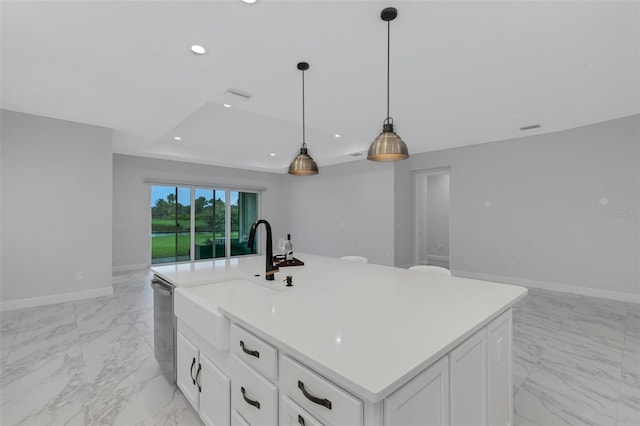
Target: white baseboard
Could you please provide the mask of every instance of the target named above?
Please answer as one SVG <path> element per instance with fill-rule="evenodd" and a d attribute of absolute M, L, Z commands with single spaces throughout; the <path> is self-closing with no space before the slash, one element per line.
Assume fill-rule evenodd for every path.
<path fill-rule="evenodd" d="M 130 264 L 132 265 L 127 265 L 113 266 L 112 268 L 112 272 L 125 272 L 138 270 L 145 269 L 149 268 L 149 265 L 145 264 Z"/>
<path fill-rule="evenodd" d="M 13 300 L 0 302 L 0 311 L 6 311 L 24 308 L 40 306 L 65 302 L 85 299 L 104 296 L 109 296 L 113 294 L 113 286 L 83 291 L 58 294 L 40 297 Z"/>
<path fill-rule="evenodd" d="M 496 282 L 521 286 L 568 293 L 578 294 L 593 297 L 603 298 L 633 303 L 640 304 L 640 294 L 629 293 L 564 284 L 547 282 L 514 277 L 494 275 L 490 274 L 457 270 L 452 270 L 453 275 L 456 276 Z"/>

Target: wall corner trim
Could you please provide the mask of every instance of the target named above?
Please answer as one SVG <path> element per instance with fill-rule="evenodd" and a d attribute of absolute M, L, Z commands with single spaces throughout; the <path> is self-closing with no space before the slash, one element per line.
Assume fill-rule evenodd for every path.
<path fill-rule="evenodd" d="M 72 292 L 45 296 L 41 297 L 30 298 L 13 300 L 0 302 L 0 311 L 5 311 L 60 303 L 85 299 L 106 296 L 111 296 L 113 293 L 113 288 L 110 284 L 108 287 L 76 292 Z"/>
<path fill-rule="evenodd" d="M 523 278 L 504 276 L 475 272 L 456 270 L 452 270 L 452 274 L 455 276 L 495 282 L 553 291 L 577 294 L 592 297 L 603 298 L 631 303 L 640 304 L 640 294 L 615 291 L 564 284 L 541 281 L 531 280 Z"/>

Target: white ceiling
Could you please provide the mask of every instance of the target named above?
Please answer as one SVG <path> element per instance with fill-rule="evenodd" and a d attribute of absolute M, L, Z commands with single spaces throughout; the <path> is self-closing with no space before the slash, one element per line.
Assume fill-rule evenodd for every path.
<path fill-rule="evenodd" d="M 391 23 L 391 112 L 397 132 L 415 153 L 555 131 L 640 113 L 640 3 L 636 1 L 615 2 L 513 1 L 488 2 L 259 0 L 251 6 L 238 0 L 221 1 L 1 1 L 1 108 L 114 128 L 114 152 L 260 170 L 283 172 L 301 145 L 301 73 L 295 66 L 301 60 L 311 63 L 306 75 L 307 144 L 320 166 L 354 160 L 350 154 L 365 151 L 381 129 L 386 113 L 386 24 L 378 17 L 384 6 L 398 7 L 398 18 Z M 231 87 L 254 95 L 246 102 L 225 93 Z M 188 48 L 197 43 L 209 49 L 206 55 L 196 56 Z M 539 123 L 542 128 L 523 132 L 519 127 Z"/>

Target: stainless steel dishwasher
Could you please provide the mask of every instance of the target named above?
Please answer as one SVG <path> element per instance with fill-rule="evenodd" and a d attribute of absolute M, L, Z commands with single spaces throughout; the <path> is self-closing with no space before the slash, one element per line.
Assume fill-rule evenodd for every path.
<path fill-rule="evenodd" d="M 154 354 L 162 372 L 174 383 L 176 382 L 176 319 L 174 313 L 174 292 L 175 286 L 154 274 L 151 284 L 154 295 Z"/>

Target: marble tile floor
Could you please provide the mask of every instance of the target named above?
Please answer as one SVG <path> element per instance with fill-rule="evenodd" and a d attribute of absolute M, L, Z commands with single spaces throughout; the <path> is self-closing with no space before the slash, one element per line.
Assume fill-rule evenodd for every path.
<path fill-rule="evenodd" d="M 163 377 L 153 356 L 153 296 L 149 286 L 150 272 L 145 270 L 131 273 L 113 274 L 113 296 L 0 313 L 0 343 L 2 372 L 0 378 L 0 425 L 198 425 L 202 424 L 179 390 Z M 640 425 L 640 305 L 570 294 L 531 289 L 529 295 L 514 307 L 514 425 L 519 426 L 590 425 L 607 426 Z"/>
<path fill-rule="evenodd" d="M 113 274 L 114 295 L 110 296 L 0 313 L 1 329 L 0 424 L 33 426 L 53 425 L 203 425 L 179 390 L 162 375 L 153 354 L 153 294 L 149 284 L 151 273 L 147 270 L 131 273 Z"/>
<path fill-rule="evenodd" d="M 513 323 L 514 337 L 514 425 L 519 426 L 539 425 L 544 426 L 563 425 L 640 426 L 640 305 L 635 304 L 564 293 L 530 289 L 529 295 L 514 307 Z"/>

